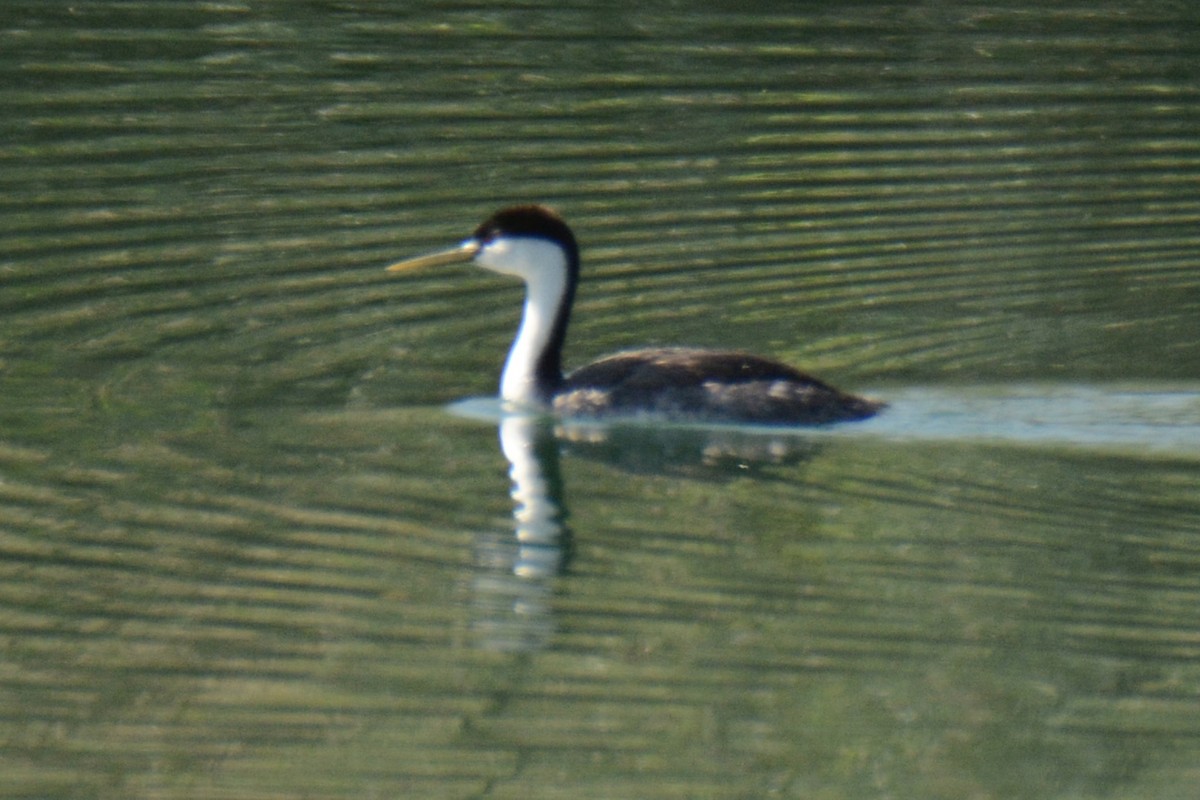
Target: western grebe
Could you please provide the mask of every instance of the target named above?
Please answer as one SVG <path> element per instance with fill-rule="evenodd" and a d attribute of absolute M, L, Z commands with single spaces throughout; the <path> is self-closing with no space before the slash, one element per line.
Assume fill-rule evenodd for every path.
<path fill-rule="evenodd" d="M 500 384 L 501 400 L 514 406 L 548 409 L 569 416 L 648 415 L 677 420 L 809 425 L 864 419 L 876 414 L 885 404 L 848 394 L 780 362 L 742 352 L 681 348 L 644 349 L 614 354 L 563 376 L 561 356 L 579 275 L 579 249 L 572 231 L 555 212 L 538 204 L 503 208 L 485 221 L 458 247 L 394 264 L 386 269 L 393 272 L 468 260 L 493 272 L 520 278 L 526 283 L 526 296 L 521 324 L 505 363 Z"/>

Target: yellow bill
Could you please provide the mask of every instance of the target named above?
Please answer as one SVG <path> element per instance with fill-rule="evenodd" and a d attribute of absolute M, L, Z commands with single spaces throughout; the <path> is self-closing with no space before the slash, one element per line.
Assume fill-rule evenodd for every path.
<path fill-rule="evenodd" d="M 472 260 L 479 249 L 479 244 L 473 240 L 468 240 L 458 247 L 405 260 L 386 267 L 387 272 L 399 272 Z"/>

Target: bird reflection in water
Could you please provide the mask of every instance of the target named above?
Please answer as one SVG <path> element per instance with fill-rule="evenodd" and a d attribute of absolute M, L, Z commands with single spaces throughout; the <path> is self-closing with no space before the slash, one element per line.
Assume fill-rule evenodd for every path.
<path fill-rule="evenodd" d="M 536 650 L 544 647 L 556 630 L 552 601 L 556 579 L 568 569 L 573 550 L 560 466 L 560 452 L 604 463 L 625 473 L 669 475 L 716 482 L 753 473 L 764 478 L 764 467 L 801 463 L 816 453 L 820 442 L 801 434 L 738 429 L 598 423 L 557 419 L 534 413 L 503 414 L 497 424 L 501 449 L 508 463 L 513 505 L 511 530 L 481 534 L 477 540 L 473 630 L 477 644 L 487 649 L 516 652 Z"/>
<path fill-rule="evenodd" d="M 623 472 L 635 474 L 668 475 L 708 481 L 717 481 L 749 475 L 772 480 L 771 468 L 801 463 L 811 458 L 820 448 L 820 436 L 811 431 L 727 426 L 658 425 L 635 421 L 613 423 L 582 419 L 567 419 L 557 424 L 556 433 L 567 454 L 606 464 Z"/>
<path fill-rule="evenodd" d="M 555 438 L 552 421 L 538 414 L 513 414 L 504 416 L 499 423 L 500 448 L 509 464 L 513 505 L 513 534 L 495 534 L 478 539 L 476 561 L 478 568 L 474 596 L 480 613 L 473 624 L 478 643 L 489 649 L 517 651 L 537 650 L 552 634 L 554 627 L 550 601 L 554 578 L 565 570 L 571 554 L 571 535 L 567 527 L 559 462 L 559 445 Z"/>

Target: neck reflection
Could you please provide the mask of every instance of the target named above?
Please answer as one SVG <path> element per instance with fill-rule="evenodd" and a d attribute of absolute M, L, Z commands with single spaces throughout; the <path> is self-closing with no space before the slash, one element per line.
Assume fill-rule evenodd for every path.
<path fill-rule="evenodd" d="M 570 534 L 565 524 L 558 447 L 551 420 L 535 414 L 506 414 L 499 423 L 500 448 L 508 462 L 513 508 L 513 532 L 479 537 L 474 597 L 480 612 L 473 626 L 479 644 L 491 650 L 520 651 L 540 649 L 554 632 L 554 619 L 550 603 L 554 578 L 565 570 L 570 556 Z"/>

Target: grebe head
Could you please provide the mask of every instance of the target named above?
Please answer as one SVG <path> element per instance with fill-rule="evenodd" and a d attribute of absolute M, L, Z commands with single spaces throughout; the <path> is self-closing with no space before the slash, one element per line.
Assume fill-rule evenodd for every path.
<path fill-rule="evenodd" d="M 561 353 L 579 272 L 579 248 L 571 230 L 554 211 L 540 205 L 523 205 L 502 209 L 480 224 L 471 237 L 455 248 L 398 263 L 386 268 L 393 273 L 422 267 L 471 260 L 479 266 L 497 273 L 521 278 L 527 286 L 526 300 L 521 325 L 506 362 L 501 382 L 501 397 L 506 401 L 522 405 L 546 405 L 562 384 Z"/>
<path fill-rule="evenodd" d="M 471 236 L 457 247 L 393 264 L 386 269 L 392 272 L 407 271 L 424 267 L 471 260 L 479 266 L 497 273 L 518 277 L 531 284 L 557 277 L 551 273 L 560 272 L 566 284 L 574 284 L 578 277 L 579 261 L 578 245 L 571 230 L 556 212 L 541 205 L 523 205 L 502 209 L 480 224 Z"/>
<path fill-rule="evenodd" d="M 492 271 L 521 278 L 529 283 L 543 279 L 548 271 L 555 270 L 565 273 L 572 284 L 577 277 L 579 260 L 578 246 L 571 230 L 554 211 L 539 205 L 527 205 L 503 209 L 482 223 L 468 241 L 476 243 L 477 247 L 474 259 L 477 264 Z"/>

